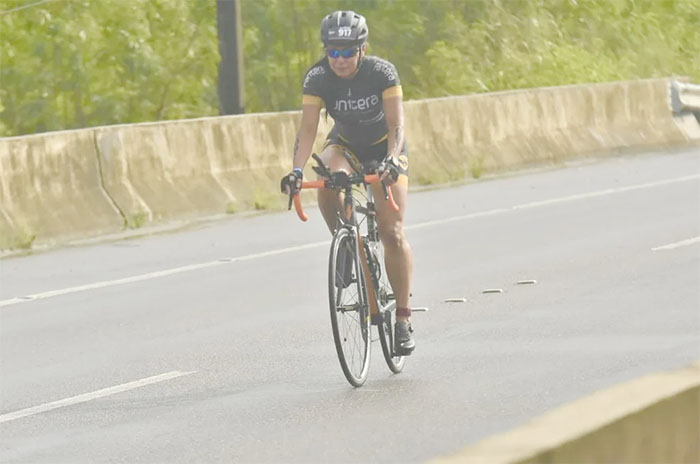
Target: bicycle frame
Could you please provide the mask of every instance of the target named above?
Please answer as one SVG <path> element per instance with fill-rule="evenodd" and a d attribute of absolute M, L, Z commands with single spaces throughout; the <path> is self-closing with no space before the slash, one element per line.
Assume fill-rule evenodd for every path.
<path fill-rule="evenodd" d="M 362 273 L 367 291 L 368 302 L 370 309 L 370 313 L 373 320 L 380 313 L 378 296 L 375 290 L 375 286 L 372 280 L 372 271 L 371 271 L 363 237 L 360 228 L 360 222 L 357 221 L 357 210 L 352 192 L 352 188 L 350 185 L 345 192 L 344 207 L 346 214 L 349 213 L 350 220 L 346 222 L 339 218 L 342 227 L 346 227 L 350 229 L 352 234 L 355 238 L 356 250 L 356 254 L 362 267 Z M 375 213 L 374 209 L 371 205 L 372 193 L 368 187 L 368 203 L 365 209 L 364 213 L 368 221 L 368 232 L 376 234 L 376 226 L 374 217 Z"/>
<path fill-rule="evenodd" d="M 374 236 L 369 239 L 375 241 L 379 239 L 375 221 L 375 214 L 372 191 L 369 184 L 381 182 L 378 175 L 374 174 L 352 176 L 345 173 L 335 173 L 335 175 L 343 184 L 341 188 L 344 192 L 344 200 L 343 207 L 347 218 L 342 218 L 340 212 L 338 215 L 339 227 L 347 227 L 355 238 L 356 254 L 362 267 L 362 271 L 368 295 L 370 310 L 373 319 L 378 316 L 380 312 L 378 296 L 375 291 L 368 259 L 366 255 L 364 243 L 360 228 L 360 223 L 356 221 L 357 209 L 353 196 L 353 185 L 367 185 L 367 206 L 362 207 L 362 212 L 368 219 L 368 232 Z M 302 183 L 302 189 L 309 188 L 331 188 L 338 189 L 333 179 L 322 180 Z M 294 204 L 298 215 L 302 221 L 307 221 L 308 217 L 303 211 L 298 191 L 294 196 Z M 391 190 L 385 188 L 386 199 L 394 210 L 398 212 L 398 206 L 393 199 Z"/>
<path fill-rule="evenodd" d="M 370 184 L 382 182 L 377 174 L 363 174 L 361 168 L 352 165 L 356 173 L 350 174 L 342 171 L 331 173 L 315 153 L 314 158 L 320 165 L 313 168 L 323 180 L 302 183 L 301 188 L 328 188 L 345 194 L 337 219 L 329 262 L 329 299 L 334 342 L 340 363 L 346 378 L 355 387 L 361 386 L 366 379 L 369 366 L 372 325 L 376 325 L 384 357 L 390 370 L 397 374 L 402 371 L 405 358 L 396 354 L 394 347 L 392 319 L 396 301 L 384 266 L 382 248 L 376 220 L 376 203 Z M 353 246 L 354 250 L 346 249 L 353 256 L 355 280 L 339 282 L 349 282 L 338 286 L 337 276 L 348 274 L 338 270 L 340 247 L 343 243 Z M 356 284 L 356 292 L 350 292 L 349 311 L 359 311 L 360 318 L 339 324 L 339 313 L 343 318 L 346 311 L 345 303 L 341 303 L 343 291 L 352 281 Z M 309 220 L 302 208 L 298 190 L 290 199 L 289 206 L 293 203 L 301 221 Z M 377 198 L 377 202 L 384 200 L 396 211 L 400 211 L 398 205 L 394 202 L 391 190 L 382 184 L 385 199 Z M 365 187 L 365 202 L 357 201 L 354 195 L 355 185 Z M 355 338 L 357 334 L 363 334 L 358 344 L 347 342 Z M 357 327 L 359 331 L 348 336 L 351 327 Z M 363 222 L 367 228 L 367 236 L 363 235 Z"/>

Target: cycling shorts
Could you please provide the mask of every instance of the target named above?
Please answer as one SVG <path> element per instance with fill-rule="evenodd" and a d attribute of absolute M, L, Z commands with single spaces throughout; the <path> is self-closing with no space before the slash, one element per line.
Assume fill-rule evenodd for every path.
<path fill-rule="evenodd" d="M 386 136 L 373 144 L 368 146 L 360 146 L 351 144 L 343 137 L 339 133 L 335 126 L 334 126 L 328 135 L 324 144 L 323 149 L 332 146 L 337 146 L 345 150 L 359 163 L 364 167 L 372 161 L 379 162 L 383 161 L 387 157 L 388 144 L 388 140 Z M 408 152 L 406 143 L 405 142 L 398 157 L 399 165 L 398 169 L 400 174 L 408 176 Z"/>

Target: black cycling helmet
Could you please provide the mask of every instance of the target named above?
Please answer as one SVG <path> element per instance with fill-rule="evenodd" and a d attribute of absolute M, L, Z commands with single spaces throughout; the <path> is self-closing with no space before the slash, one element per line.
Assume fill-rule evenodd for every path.
<path fill-rule="evenodd" d="M 359 14 L 349 10 L 343 11 L 338 10 L 328 15 L 322 20 L 321 29 L 321 38 L 324 46 L 333 45 L 345 46 L 360 45 L 364 44 L 367 40 L 368 36 L 368 28 L 365 17 Z"/>

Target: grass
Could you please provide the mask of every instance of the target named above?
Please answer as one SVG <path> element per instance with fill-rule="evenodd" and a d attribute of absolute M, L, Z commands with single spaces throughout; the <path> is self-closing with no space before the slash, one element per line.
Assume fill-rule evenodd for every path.
<path fill-rule="evenodd" d="M 483 175 L 485 170 L 484 161 L 484 156 L 474 158 L 470 163 L 469 166 L 471 174 L 474 179 L 479 179 Z"/>
<path fill-rule="evenodd" d="M 434 167 L 425 167 L 416 173 L 411 175 L 411 180 L 422 186 L 444 184 L 452 182 L 464 180 L 470 173 L 474 178 L 478 178 L 484 173 L 483 161 L 479 161 L 478 165 L 472 166 L 471 164 L 469 170 L 461 166 L 456 166 L 448 170 Z"/>
<path fill-rule="evenodd" d="M 148 214 L 145 212 L 139 212 L 127 218 L 127 224 L 128 228 L 133 229 L 137 229 L 143 227 L 147 223 L 148 219 Z"/>
<path fill-rule="evenodd" d="M 225 213 L 228 214 L 234 214 L 239 211 L 239 207 L 237 203 L 232 201 L 233 202 L 228 202 L 225 207 Z"/>
<path fill-rule="evenodd" d="M 21 227 L 13 233 L 11 232 L 8 237 L 0 238 L 0 249 L 18 250 L 31 250 L 34 242 L 36 239 L 36 234 L 27 227 Z"/>
<path fill-rule="evenodd" d="M 251 201 L 253 209 L 258 211 L 269 210 L 281 210 L 286 206 L 285 204 L 286 198 L 275 190 L 270 190 L 256 189 L 253 193 Z"/>
<path fill-rule="evenodd" d="M 36 234 L 27 229 L 22 229 L 15 235 L 14 240 L 14 245 L 12 248 L 27 250 L 31 249 L 32 245 L 36 238 Z"/>

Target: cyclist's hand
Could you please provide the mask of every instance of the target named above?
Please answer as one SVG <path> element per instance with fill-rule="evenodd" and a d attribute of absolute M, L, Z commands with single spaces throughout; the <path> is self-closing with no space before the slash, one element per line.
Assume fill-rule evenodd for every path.
<path fill-rule="evenodd" d="M 395 183 L 398 179 L 399 173 L 399 164 L 395 157 L 388 157 L 385 161 L 380 164 L 377 170 L 377 174 L 379 175 L 380 179 L 383 183 L 387 185 L 391 185 Z"/>
<path fill-rule="evenodd" d="M 283 177 L 280 184 L 281 192 L 286 194 L 292 196 L 297 193 L 301 189 L 303 177 L 303 172 L 301 168 L 294 168 L 291 172 Z"/>

